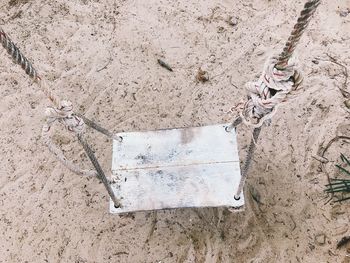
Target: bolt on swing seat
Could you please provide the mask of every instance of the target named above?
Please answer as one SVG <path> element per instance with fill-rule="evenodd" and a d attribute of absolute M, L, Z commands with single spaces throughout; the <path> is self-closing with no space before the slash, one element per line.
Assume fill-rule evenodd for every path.
<path fill-rule="evenodd" d="M 112 200 L 110 202 L 110 213 L 119 213 L 176 208 L 201 207 L 230 207 L 238 210 L 244 206 L 244 196 L 242 192 L 238 199 L 234 197 L 237 191 L 241 176 L 235 129 L 229 131 L 225 129 L 229 124 L 208 126 L 140 132 L 117 133 L 121 140 L 113 140 L 113 151 L 112 164 L 113 182 L 111 186 L 115 196 L 121 201 L 121 206 L 116 208 Z"/>

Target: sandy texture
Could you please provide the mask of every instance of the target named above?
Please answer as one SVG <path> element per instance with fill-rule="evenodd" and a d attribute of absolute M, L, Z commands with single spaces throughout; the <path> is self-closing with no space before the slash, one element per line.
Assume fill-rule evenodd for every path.
<path fill-rule="evenodd" d="M 223 209 L 192 209 L 164 211 L 120 216 L 113 216 L 108 213 L 108 198 L 102 184 L 94 178 L 84 178 L 74 175 L 57 162 L 40 140 L 44 109 L 49 103 L 18 67 L 13 65 L 6 52 L 0 51 L 0 155 L 0 262 L 348 262 L 346 247 L 336 250 L 336 243 L 345 235 L 350 235 L 349 222 L 349 203 L 340 205 L 327 204 L 323 190 L 328 177 L 314 158 L 320 146 L 338 135 L 350 135 L 349 113 L 339 88 L 350 88 L 345 82 L 344 69 L 329 58 L 327 53 L 347 68 L 350 64 L 350 15 L 346 11 L 350 6 L 350 0 L 323 1 L 296 51 L 306 79 L 299 93 L 281 107 L 271 126 L 264 129 L 256 153 L 246 189 L 247 206 L 245 212 L 233 214 Z M 280 51 L 303 5 L 303 1 L 259 0 L 248 1 L 234 0 L 193 1 L 79 0 L 5 0 L 0 2 L 0 23 L 60 96 L 72 100 L 77 110 L 114 131 L 142 130 L 213 124 L 231 120 L 235 115 L 227 113 L 229 108 L 245 97 L 244 83 L 258 77 L 266 57 Z M 111 142 L 101 135 L 91 131 L 88 136 L 103 166 L 109 172 L 111 159 Z M 86 167 L 90 165 L 75 139 L 66 132 L 58 132 L 56 137 L 70 158 L 74 158 Z M 339 162 L 340 151 L 350 156 L 349 141 L 341 140 L 333 144 L 325 155 L 330 161 L 326 166 L 329 176 L 335 176 L 334 164 Z M 247 127 L 241 126 L 239 133 L 242 159 L 251 133 Z M 203 83 L 196 82 L 196 75 L 199 67 L 209 72 L 210 81 Z M 170 72 L 156 64 L 160 56 L 173 67 L 174 72 Z M 231 15 L 236 19 L 233 24 L 226 21 Z"/>

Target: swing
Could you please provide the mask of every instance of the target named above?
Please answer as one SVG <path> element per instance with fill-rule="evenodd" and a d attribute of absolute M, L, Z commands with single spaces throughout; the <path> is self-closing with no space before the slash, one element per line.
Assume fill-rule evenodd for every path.
<path fill-rule="evenodd" d="M 112 188 L 116 196 L 123 206 L 116 208 L 111 199 L 110 206 L 110 212 L 115 213 L 173 208 L 226 206 L 238 209 L 244 206 L 243 192 L 238 198 L 234 198 L 241 178 L 235 130 L 227 131 L 228 124 L 199 127 L 140 132 L 119 133 L 121 140 L 114 140 L 113 145 L 112 170 L 114 178 Z"/>
<path fill-rule="evenodd" d="M 240 211 L 244 206 L 244 198 L 243 189 L 247 174 L 261 128 L 273 115 L 276 111 L 278 104 L 286 100 L 288 94 L 301 83 L 301 76 L 290 59 L 300 38 L 321 0 L 308 0 L 305 5 L 281 54 L 276 58 L 271 58 L 265 66 L 264 71 L 258 81 L 248 83 L 247 88 L 249 95 L 241 114 L 233 123 L 196 127 L 168 129 L 154 131 L 136 132 L 126 132 L 113 134 L 80 114 L 74 113 L 71 102 L 59 100 L 46 85 L 28 60 L 19 50 L 0 27 L 0 42 L 12 57 L 14 62 L 21 65 L 27 75 L 35 81 L 54 105 L 46 110 L 47 121 L 43 128 L 43 138 L 52 153 L 67 167 L 74 172 L 81 175 L 96 175 L 104 185 L 111 199 L 110 204 L 110 213 L 119 213 L 165 209 L 197 207 L 228 207 L 235 211 Z M 62 123 L 70 131 L 75 133 L 93 165 L 96 171 L 82 170 L 64 156 L 62 151 L 52 142 L 49 135 L 51 126 L 56 121 Z M 84 128 L 85 124 L 113 139 L 112 170 L 112 180 L 108 180 L 98 162 L 92 150 L 84 137 Z M 235 127 L 242 122 L 254 127 L 253 136 L 241 174 Z"/>

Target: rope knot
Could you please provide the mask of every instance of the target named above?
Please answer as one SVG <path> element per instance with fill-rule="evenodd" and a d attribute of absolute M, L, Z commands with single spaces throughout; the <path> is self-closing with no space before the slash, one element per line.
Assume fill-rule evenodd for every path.
<path fill-rule="evenodd" d="M 266 61 L 263 72 L 257 81 L 253 82 L 248 82 L 245 87 L 248 93 L 248 101 L 244 104 L 241 116 L 244 122 L 248 125 L 255 127 L 260 127 L 265 120 L 271 119 L 276 112 L 278 105 L 286 100 L 289 93 L 301 83 L 302 79 L 295 62 L 290 59 L 287 66 L 283 71 L 276 68 L 277 58 L 272 57 Z"/>
<path fill-rule="evenodd" d="M 82 118 L 81 118 L 77 116 L 73 113 L 73 106 L 71 102 L 69 101 L 64 100 L 60 101 L 59 106 L 55 108 L 51 107 L 48 107 L 45 112 L 49 126 L 51 126 L 51 124 L 57 120 L 65 126 L 67 130 L 79 134 L 83 133 L 85 129 L 85 124 Z"/>
<path fill-rule="evenodd" d="M 76 164 L 71 161 L 67 159 L 62 151 L 50 138 L 51 128 L 55 121 L 57 121 L 64 125 L 68 130 L 77 134 L 82 134 L 84 131 L 85 125 L 84 121 L 73 113 L 73 107 L 71 102 L 63 100 L 63 101 L 58 102 L 59 107 L 48 107 L 45 112 L 46 117 L 46 122 L 42 129 L 42 137 L 45 143 L 53 154 L 67 167 L 72 171 L 80 175 L 89 176 L 96 176 L 96 171 L 85 170 L 80 168 Z"/>

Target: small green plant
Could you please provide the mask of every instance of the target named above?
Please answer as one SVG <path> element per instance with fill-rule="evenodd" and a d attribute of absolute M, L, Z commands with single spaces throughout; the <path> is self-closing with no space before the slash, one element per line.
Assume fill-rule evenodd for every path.
<path fill-rule="evenodd" d="M 350 178 L 348 179 L 340 179 L 332 178 L 330 179 L 330 183 L 326 185 L 326 187 L 325 192 L 331 194 L 336 198 L 335 202 L 339 202 L 344 201 L 350 199 Z M 341 172 L 345 174 L 346 176 L 350 176 L 350 172 L 349 169 L 347 169 L 337 164 L 336 166 L 340 171 Z M 350 161 L 343 155 L 345 154 L 341 154 L 340 157 L 342 161 L 345 165 L 350 167 Z"/>

